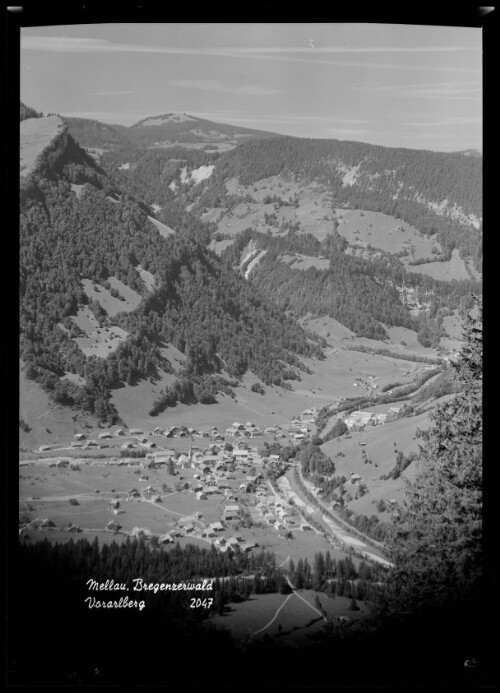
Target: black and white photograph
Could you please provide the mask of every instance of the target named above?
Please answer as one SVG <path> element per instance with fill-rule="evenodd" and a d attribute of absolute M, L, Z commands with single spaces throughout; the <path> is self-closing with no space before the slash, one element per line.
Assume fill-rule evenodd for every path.
<path fill-rule="evenodd" d="M 374 21 L 290 22 L 215 22 L 85 21 L 34 24 L 17 8 L 19 91 L 9 107 L 18 128 L 19 218 L 19 354 L 12 367 L 19 405 L 18 461 L 10 460 L 15 505 L 7 641 L 7 683 L 12 687 L 177 687 L 223 688 L 450 687 L 454 690 L 491 685 L 494 676 L 487 624 L 496 595 L 486 589 L 483 519 L 483 119 L 484 25 L 495 8 L 483 8 L 469 24 Z"/>

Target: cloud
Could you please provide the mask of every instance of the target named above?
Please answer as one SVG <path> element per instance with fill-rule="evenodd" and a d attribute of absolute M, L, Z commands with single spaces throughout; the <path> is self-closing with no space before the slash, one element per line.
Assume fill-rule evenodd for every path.
<path fill-rule="evenodd" d="M 22 34 L 21 39 L 21 49 L 27 51 L 39 51 L 81 53 L 116 53 L 120 52 L 173 55 L 191 55 L 195 56 L 249 59 L 274 60 L 305 63 L 313 66 L 320 65 L 369 68 L 376 69 L 417 70 L 444 70 L 466 72 L 482 72 L 478 69 L 454 66 L 416 65 L 404 65 L 397 63 L 351 62 L 323 60 L 317 58 L 318 55 L 389 54 L 397 55 L 406 54 L 431 54 L 435 53 L 450 54 L 461 52 L 480 51 L 477 47 L 454 46 L 422 46 L 414 47 L 408 46 L 386 47 L 352 46 L 322 46 L 313 48 L 300 46 L 280 47 L 230 47 L 208 48 L 183 48 L 171 46 L 154 46 L 126 43 L 115 43 L 104 39 L 58 36 L 39 36 Z"/>
<path fill-rule="evenodd" d="M 21 38 L 21 47 L 25 50 L 97 53 L 108 52 L 131 52 L 236 56 L 253 57 L 257 55 L 328 54 L 403 53 L 448 53 L 468 51 L 480 51 L 480 47 L 458 46 L 398 46 L 394 47 L 384 46 L 329 46 L 317 47 L 293 46 L 285 47 L 261 46 L 206 48 L 183 48 L 171 46 L 154 46 L 126 43 L 116 43 L 103 39 L 85 37 L 43 36 L 29 35 L 24 34 Z"/>
<path fill-rule="evenodd" d="M 386 85 L 352 86 L 351 90 L 375 93 L 392 94 L 397 97 L 421 98 L 436 99 L 452 99 L 482 101 L 482 86 L 477 82 L 442 82 L 440 83 L 428 83 L 409 85 Z"/>
<path fill-rule="evenodd" d="M 425 122 L 413 123 L 409 124 L 416 127 L 424 127 L 460 126 L 464 125 L 477 126 L 481 126 L 483 122 L 482 116 L 444 116 L 442 117 L 434 118 L 433 120 Z"/>
<path fill-rule="evenodd" d="M 266 96 L 274 94 L 282 93 L 280 90 L 268 88 L 256 85 L 248 85 L 236 87 L 231 87 L 216 80 L 196 80 L 176 80 L 169 83 L 170 86 L 183 88 L 204 90 L 229 93 L 237 95 L 260 96 Z"/>
<path fill-rule="evenodd" d="M 122 91 L 104 91 L 88 92 L 87 95 L 92 96 L 110 96 L 127 95 L 131 95 L 135 93 L 134 91 L 128 90 L 124 90 Z"/>

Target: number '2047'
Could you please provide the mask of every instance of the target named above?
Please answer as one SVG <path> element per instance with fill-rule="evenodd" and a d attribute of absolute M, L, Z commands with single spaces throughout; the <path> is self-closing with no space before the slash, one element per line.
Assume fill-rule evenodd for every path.
<path fill-rule="evenodd" d="M 191 598 L 190 608 L 197 608 L 202 607 L 206 609 L 210 607 L 213 603 L 213 598 L 207 598 L 203 599 L 199 598 Z"/>

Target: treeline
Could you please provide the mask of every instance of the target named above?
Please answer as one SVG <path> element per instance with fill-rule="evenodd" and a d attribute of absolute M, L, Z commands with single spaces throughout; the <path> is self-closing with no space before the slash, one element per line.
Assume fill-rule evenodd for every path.
<path fill-rule="evenodd" d="M 390 349 L 374 347 L 362 345 L 355 345 L 347 347 L 349 351 L 355 351 L 365 353 L 381 355 L 396 359 L 415 362 L 438 365 L 438 364 L 442 364 L 442 359 L 414 354 L 400 353 L 391 351 Z M 381 391 L 383 392 L 396 386 L 397 384 L 383 386 Z"/>
<path fill-rule="evenodd" d="M 318 498 L 306 488 L 302 480 L 297 466 L 294 466 L 294 479 L 299 486 L 303 496 L 315 506 L 319 505 L 322 513 L 337 523 L 343 521 L 347 529 L 353 534 L 369 544 L 374 540 L 374 547 L 380 548 L 376 543 L 385 537 L 387 529 L 385 523 L 380 523 L 379 518 L 373 514 L 370 518 L 362 519 L 367 516 L 356 514 L 345 506 L 347 494 L 344 487 L 345 477 L 334 477 L 330 479 L 315 479 L 324 497 L 338 498 L 339 504 L 336 508 L 335 514 L 319 503 Z"/>
<path fill-rule="evenodd" d="M 45 115 L 41 112 L 39 112 L 23 103 L 24 102 L 20 102 L 20 121 L 22 121 L 31 118 L 41 118 Z"/>
<path fill-rule="evenodd" d="M 307 479 L 314 475 L 329 476 L 333 475 L 335 471 L 335 466 L 331 459 L 326 455 L 323 452 L 319 446 L 311 443 L 301 448 L 298 454 L 298 458 L 301 465 L 302 472 Z"/>
<path fill-rule="evenodd" d="M 167 407 L 174 406 L 179 402 L 186 404 L 202 403 L 203 404 L 211 404 L 217 402 L 216 395 L 221 392 L 227 395 L 234 396 L 234 392 L 231 386 L 237 386 L 237 382 L 231 383 L 221 376 L 217 375 L 204 375 L 200 376 L 191 376 L 191 378 L 182 378 L 178 379 L 171 385 L 166 387 L 155 401 L 150 411 L 148 412 L 150 416 L 155 416 L 164 411 Z"/>
<path fill-rule="evenodd" d="M 413 452 L 407 456 L 401 451 L 396 451 L 396 463 L 394 467 L 386 474 L 381 476 L 380 479 L 385 480 L 392 479 L 394 480 L 399 478 L 401 474 L 417 457 L 417 453 Z"/>
<path fill-rule="evenodd" d="M 453 369 L 447 368 L 431 383 L 422 388 L 412 399 L 413 404 L 417 404 L 428 399 L 437 399 L 446 395 L 456 393 L 460 391 L 460 385 L 454 375 Z"/>

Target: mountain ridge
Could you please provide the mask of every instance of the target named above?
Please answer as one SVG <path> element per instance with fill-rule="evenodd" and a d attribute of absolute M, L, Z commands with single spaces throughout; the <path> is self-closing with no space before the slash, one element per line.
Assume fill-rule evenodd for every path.
<path fill-rule="evenodd" d="M 159 372 L 172 372 L 172 365 L 162 353 L 162 347 L 171 343 L 187 356 L 176 395 L 182 401 L 212 401 L 220 388 L 228 392 L 231 384 L 221 377 L 221 359 L 230 377 L 237 378 L 250 369 L 265 382 L 286 387 L 286 379 L 300 379 L 301 355 L 323 357 L 317 341 L 223 264 L 198 237 L 204 225 L 189 228 L 190 217 L 183 217 L 176 233 L 163 237 L 136 200 L 121 191 L 68 134 L 58 144 L 57 157 L 51 156 L 50 144 L 40 152 L 26 192 L 21 201 L 20 229 L 21 357 L 26 364 L 26 375 L 42 384 L 57 402 L 90 411 L 103 420 L 114 421 L 118 417 L 110 403 L 110 390 L 124 382 L 132 383 L 142 378 L 157 378 Z M 139 306 L 112 316 L 87 288 L 96 285 L 98 294 L 120 295 L 120 285 L 130 289 L 138 296 Z M 84 355 L 76 340 L 83 334 L 100 349 L 101 339 L 96 336 L 104 329 L 122 337 L 112 337 L 106 357 Z M 63 377 L 69 372 L 85 380 L 84 387 Z M 155 288 L 145 287 L 143 271 L 153 276 Z M 41 129 L 45 123 L 43 118 L 36 121 Z"/>

